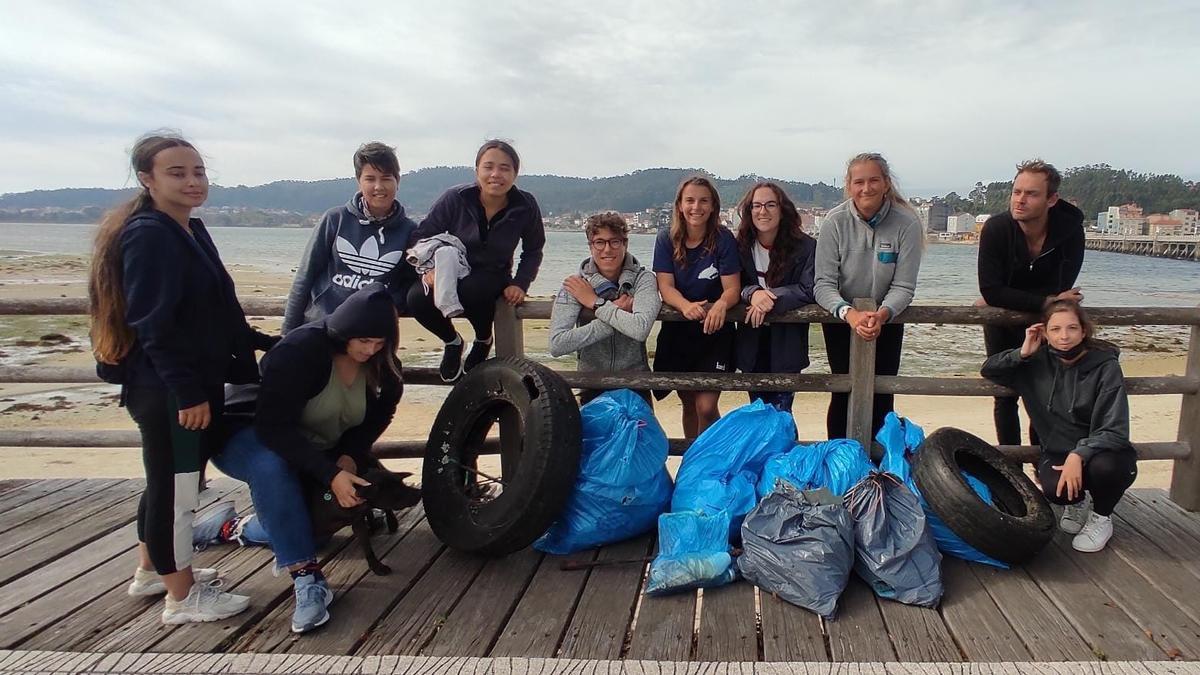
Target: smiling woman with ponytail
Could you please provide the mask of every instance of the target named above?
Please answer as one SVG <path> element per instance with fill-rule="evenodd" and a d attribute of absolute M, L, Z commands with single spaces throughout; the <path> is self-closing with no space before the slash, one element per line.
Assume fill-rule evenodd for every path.
<path fill-rule="evenodd" d="M 249 328 L 235 294 L 234 286 L 203 223 L 190 215 L 208 196 L 208 181 L 203 160 L 192 144 L 174 134 L 160 133 L 140 137 L 131 153 L 132 169 L 141 189 L 135 197 L 104 215 L 96 235 L 88 286 L 93 350 L 102 378 L 121 385 L 121 401 L 140 430 L 147 485 L 138 508 L 139 567 L 128 590 L 131 595 L 168 594 L 161 620 L 170 624 L 218 620 L 247 608 L 249 598 L 220 591 L 213 583 L 216 570 L 192 568 L 193 524 L 201 466 L 220 440 L 219 428 L 224 382 L 250 382 L 258 379 L 253 348 L 268 349 L 273 339 Z"/>

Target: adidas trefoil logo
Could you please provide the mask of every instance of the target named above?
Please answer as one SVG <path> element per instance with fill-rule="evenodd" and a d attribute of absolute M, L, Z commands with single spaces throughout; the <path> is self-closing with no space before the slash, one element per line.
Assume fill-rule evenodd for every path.
<path fill-rule="evenodd" d="M 355 290 L 360 289 L 379 277 L 392 270 L 403 257 L 403 249 L 380 255 L 378 243 L 374 237 L 367 237 L 358 250 L 351 242 L 339 236 L 336 240 L 335 247 L 341 259 L 355 274 L 336 274 L 331 280 L 334 284 Z"/>

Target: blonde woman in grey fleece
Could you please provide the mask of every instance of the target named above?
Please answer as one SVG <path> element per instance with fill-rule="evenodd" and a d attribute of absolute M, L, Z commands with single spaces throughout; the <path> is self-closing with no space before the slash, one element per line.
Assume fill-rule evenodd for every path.
<path fill-rule="evenodd" d="M 848 373 L 851 329 L 864 340 L 876 341 L 876 374 L 893 376 L 898 373 L 903 337 L 903 324 L 890 322 L 908 307 L 913 298 L 924 244 L 924 232 L 915 212 L 895 187 L 887 161 L 877 153 L 862 153 L 848 161 L 845 183 L 846 200 L 827 214 L 818 237 L 816 255 L 814 293 L 818 303 L 845 323 L 822 324 L 831 373 Z M 841 438 L 847 435 L 848 393 L 833 393 L 827 415 L 828 438 Z M 873 401 L 872 433 L 876 433 L 894 404 L 893 395 L 876 394 Z M 858 311 L 851 306 L 855 298 L 873 298 L 879 307 L 878 311 Z"/>
<path fill-rule="evenodd" d="M 588 217 L 585 228 L 591 254 L 581 265 L 579 274 L 566 278 L 552 308 L 549 342 L 550 354 L 557 357 L 578 351 L 578 369 L 582 371 L 649 371 L 645 342 L 655 323 L 661 304 L 655 274 L 641 265 L 627 249 L 628 225 L 618 213 L 604 213 Z M 579 396 L 584 404 L 602 392 L 584 389 Z M 580 311 L 585 308 L 594 311 L 595 319 L 589 322 L 580 321 Z M 651 402 L 647 391 L 638 393 Z"/>

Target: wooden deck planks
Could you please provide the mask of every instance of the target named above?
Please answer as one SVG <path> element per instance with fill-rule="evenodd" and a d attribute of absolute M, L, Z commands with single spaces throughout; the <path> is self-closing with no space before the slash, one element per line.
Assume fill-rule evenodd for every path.
<path fill-rule="evenodd" d="M 53 494 L 68 487 L 82 483 L 85 479 L 70 478 L 72 479 L 56 479 L 36 480 L 13 488 L 0 493 L 0 512 L 25 504 L 30 503 L 48 495 Z"/>
<path fill-rule="evenodd" d="M 829 661 L 821 619 L 812 612 L 789 603 L 772 594 L 760 590 L 758 594 L 761 611 L 763 652 L 764 661 L 787 662 L 793 661 L 814 662 Z"/>
<path fill-rule="evenodd" d="M 989 594 L 1034 660 L 1050 662 L 1057 661 L 1090 661 L 1098 659 L 1091 647 L 1023 568 L 1004 570 L 985 565 L 968 564 L 970 570 Z"/>
<path fill-rule="evenodd" d="M 122 482 L 120 479 L 98 479 L 83 481 L 54 492 L 36 500 L 11 505 L 11 507 L 0 511 L 0 533 L 4 533 L 16 527 L 29 524 L 36 519 L 90 497 Z"/>
<path fill-rule="evenodd" d="M 700 621 L 697 633 L 695 661 L 759 661 L 758 631 L 754 587 L 743 579 L 728 585 L 704 590 L 702 596 Z"/>
<path fill-rule="evenodd" d="M 1029 661 L 1030 655 L 1016 632 L 987 590 L 970 568 L 969 563 L 951 556 L 944 556 L 942 564 L 944 591 L 940 612 L 946 625 L 966 659 L 973 662 Z"/>
<path fill-rule="evenodd" d="M 593 560 L 599 551 L 593 550 L 566 556 L 545 555 L 541 561 L 530 583 L 490 652 L 492 657 L 523 656 L 548 658 L 554 656 L 573 615 L 591 570 L 565 571 L 559 568 L 564 560 Z"/>
<path fill-rule="evenodd" d="M 693 590 L 665 596 L 641 595 L 637 617 L 626 657 L 638 660 L 680 662 L 689 660 L 692 652 L 694 637 L 697 592 Z"/>
<path fill-rule="evenodd" d="M 904 662 L 960 662 L 964 659 L 937 610 L 903 604 L 895 601 L 879 598 L 878 604 L 898 659 Z"/>
<path fill-rule="evenodd" d="M 884 662 L 897 660 L 896 652 L 890 639 L 875 596 L 869 587 L 853 574 L 839 601 L 837 617 L 833 620 L 825 622 L 832 661 L 853 661 Z"/>
<path fill-rule="evenodd" d="M 616 659 L 621 657 L 627 632 L 642 585 L 645 563 L 634 563 L 597 567 L 592 569 L 571 622 L 566 631 L 558 657 L 576 659 Z M 598 560 L 613 560 L 634 559 L 646 556 L 651 552 L 651 536 L 647 535 L 602 548 L 598 556 Z"/>

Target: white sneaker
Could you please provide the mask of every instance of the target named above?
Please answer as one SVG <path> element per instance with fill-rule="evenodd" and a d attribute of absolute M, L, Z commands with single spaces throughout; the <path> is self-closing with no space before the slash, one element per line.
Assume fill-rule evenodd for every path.
<path fill-rule="evenodd" d="M 167 597 L 161 620 L 165 624 L 179 624 L 217 621 L 231 617 L 247 609 L 250 601 L 250 597 L 226 592 L 220 590 L 221 580 L 204 583 L 194 583 L 187 597 L 182 600 L 177 601 Z"/>
<path fill-rule="evenodd" d="M 1084 499 L 1076 504 L 1065 506 L 1062 517 L 1059 522 L 1059 526 L 1062 531 L 1071 534 L 1078 534 L 1087 522 L 1090 514 L 1092 513 L 1092 505 L 1090 495 L 1085 495 Z"/>
<path fill-rule="evenodd" d="M 159 595 L 166 592 L 166 588 L 160 576 L 152 570 L 146 570 L 138 566 L 135 571 L 134 577 L 127 590 L 129 596 L 138 597 Z M 218 570 L 211 568 L 192 568 L 194 582 L 201 582 L 206 583 L 216 580 L 219 575 Z"/>
<path fill-rule="evenodd" d="M 1072 539 L 1072 546 L 1075 550 L 1088 553 L 1101 551 L 1112 537 L 1113 531 L 1113 525 L 1110 517 L 1101 516 L 1093 512 L 1089 516 L 1087 522 L 1076 536 Z"/>

